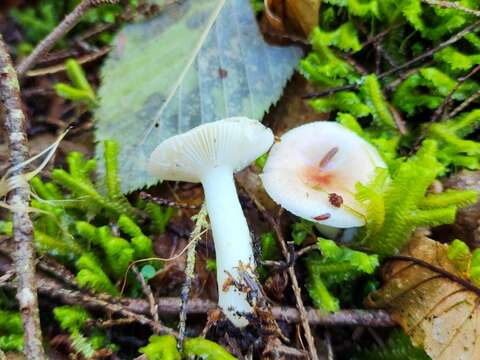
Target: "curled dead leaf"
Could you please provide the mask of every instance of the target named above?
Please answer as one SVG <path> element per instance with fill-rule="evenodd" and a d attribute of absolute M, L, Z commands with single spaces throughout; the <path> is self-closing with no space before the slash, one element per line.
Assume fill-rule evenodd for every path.
<path fill-rule="evenodd" d="M 308 36 L 313 29 L 319 24 L 319 20 L 320 0 L 286 0 L 285 3 L 286 9 L 286 13 L 289 20 L 297 29 L 297 30 L 301 30 L 304 35 Z"/>
<path fill-rule="evenodd" d="M 462 281 L 456 281 L 441 274 L 411 261 L 399 260 L 388 261 L 383 270 L 384 286 L 378 291 L 370 294 L 366 301 L 367 306 L 375 308 L 384 308 L 390 311 L 393 317 L 411 338 L 414 345 L 423 347 L 429 356 L 435 360 L 449 360 L 453 359 L 472 360 L 480 358 L 480 311 L 479 307 L 480 299 L 472 284 L 469 289 L 460 283 L 467 280 L 447 258 L 447 246 L 421 235 L 416 234 L 401 255 L 415 258 L 432 265 L 456 277 Z"/>
<path fill-rule="evenodd" d="M 265 0 L 265 20 L 269 26 L 268 29 L 270 34 L 294 39 L 298 37 L 306 39 L 312 30 L 317 26 L 319 22 L 320 0 Z"/>

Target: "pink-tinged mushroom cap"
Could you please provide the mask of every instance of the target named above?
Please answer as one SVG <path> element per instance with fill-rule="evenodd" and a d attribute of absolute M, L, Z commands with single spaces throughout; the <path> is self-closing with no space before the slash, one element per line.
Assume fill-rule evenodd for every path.
<path fill-rule="evenodd" d="M 297 216 L 326 225 L 339 228 L 359 227 L 365 224 L 365 210 L 355 199 L 356 190 L 355 186 L 358 182 L 366 184 L 373 178 L 376 167 L 387 167 L 374 147 L 350 130 L 337 123 L 321 121 L 307 124 L 293 129 L 284 134 L 279 142 L 273 146 L 264 169 L 262 179 L 265 189 L 274 201 Z"/>

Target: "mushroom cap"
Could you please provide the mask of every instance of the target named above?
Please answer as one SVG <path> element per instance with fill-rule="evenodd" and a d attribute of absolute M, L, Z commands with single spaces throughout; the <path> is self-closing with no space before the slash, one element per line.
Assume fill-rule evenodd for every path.
<path fill-rule="evenodd" d="M 228 166 L 233 172 L 240 171 L 269 149 L 275 140 L 272 131 L 258 121 L 243 117 L 232 117 L 199 126 L 182 134 L 174 136 L 164 141 L 155 148 L 150 157 L 148 165 L 148 172 L 162 180 L 194 182 L 201 182 L 203 177 L 210 169 L 221 166 Z"/>
<path fill-rule="evenodd" d="M 262 179 L 265 189 L 272 199 L 287 210 L 300 217 L 326 225 L 339 228 L 347 228 L 365 225 L 365 208 L 355 200 L 356 182 L 367 183 L 374 177 L 376 167 L 387 167 L 374 147 L 352 131 L 337 123 L 323 121 L 319 121 L 300 126 L 289 131 L 282 136 L 280 142 L 275 144 L 272 148 L 262 175 Z"/>

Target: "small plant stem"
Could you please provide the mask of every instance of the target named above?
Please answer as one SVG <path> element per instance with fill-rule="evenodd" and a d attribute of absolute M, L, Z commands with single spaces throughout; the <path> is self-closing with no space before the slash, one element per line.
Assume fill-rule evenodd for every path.
<path fill-rule="evenodd" d="M 301 290 L 295 272 L 293 260 L 290 264 L 290 254 L 278 219 L 273 217 L 258 200 L 254 194 L 250 192 L 244 187 L 245 190 L 253 202 L 270 224 L 275 233 L 284 258 L 291 266 L 288 267 L 288 273 L 291 281 L 294 294 L 300 322 L 303 328 L 305 337 L 307 341 L 309 356 L 311 360 L 318 360 L 318 356 L 308 317 L 301 294 Z M 271 310 L 274 317 L 275 317 L 274 309 Z"/>
<path fill-rule="evenodd" d="M 430 120 L 430 122 L 434 122 L 444 117 L 444 114 L 451 101 L 453 96 L 463 83 L 479 71 L 480 71 L 480 65 L 478 65 L 470 71 L 466 76 L 459 78 L 457 83 L 447 96 L 442 103 L 436 110 L 433 114 Z"/>
<path fill-rule="evenodd" d="M 133 265 L 132 270 L 135 274 L 137 279 L 140 283 L 144 294 L 149 304 L 149 310 L 153 320 L 156 324 L 160 323 L 158 311 L 158 306 L 156 303 L 155 298 L 149 285 L 145 280 L 143 276 L 135 265 L 134 267 Z M 159 328 L 157 325 L 154 330 L 157 335 Z"/>
<path fill-rule="evenodd" d="M 196 255 L 196 246 L 201 237 L 204 228 L 208 226 L 207 219 L 207 210 L 205 202 L 199 212 L 195 217 L 195 227 L 191 234 L 189 242 L 191 245 L 188 250 L 187 255 L 187 261 L 185 271 L 185 280 L 182 288 L 181 297 L 182 302 L 179 315 L 179 335 L 177 345 L 178 349 L 182 351 L 186 328 L 187 308 L 191 286 L 194 274 Z"/>
<path fill-rule="evenodd" d="M 447 118 L 451 118 L 455 116 L 459 113 L 461 112 L 473 102 L 479 98 L 480 98 L 480 90 L 479 90 L 473 94 L 457 107 L 450 112 L 447 116 Z"/>
<path fill-rule="evenodd" d="M 29 69 L 30 70 L 35 65 L 38 60 L 51 50 L 58 41 L 60 39 L 66 34 L 80 21 L 83 16 L 90 8 L 104 4 L 117 4 L 121 0 L 82 0 L 74 9 L 71 13 L 67 15 L 57 27 L 38 44 L 27 58 L 26 58 L 18 65 L 17 70 L 19 77 L 23 77 Z"/>
<path fill-rule="evenodd" d="M 327 350 L 327 359 L 330 360 L 334 360 L 335 358 L 334 352 L 332 344 L 330 332 L 329 330 L 325 330 L 325 343 Z"/>
<path fill-rule="evenodd" d="M 472 15 L 480 17 L 480 11 L 465 7 L 457 3 L 448 1 L 436 0 L 423 0 L 421 1 L 429 5 L 436 6 L 445 8 L 449 8 L 457 10 L 462 11 L 471 15 Z"/>
<path fill-rule="evenodd" d="M 147 193 L 142 191 L 139 195 L 141 199 L 151 201 L 159 205 L 164 206 L 173 207 L 181 209 L 199 209 L 199 206 L 195 205 L 187 204 L 183 204 L 163 198 L 153 196 Z"/>
<path fill-rule="evenodd" d="M 17 294 L 24 330 L 24 351 L 27 358 L 31 360 L 37 360 L 45 359 L 45 354 L 42 344 L 42 337 L 39 314 L 37 292 L 37 285 L 35 279 L 35 254 L 33 240 L 34 227 L 28 213 L 30 198 L 30 191 L 29 184 L 25 181 L 10 192 L 9 197 L 9 204 L 13 210 L 13 240 L 15 247 L 14 260 L 18 283 Z M 21 104 L 19 83 L 5 44 L 0 34 L 0 102 L 3 108 L 5 129 L 8 135 L 11 165 L 16 168 L 11 172 L 13 176 L 22 175 L 24 169 L 19 165 L 25 162 L 28 158 L 27 138 L 25 128 L 25 118 Z"/>
<path fill-rule="evenodd" d="M 432 56 L 437 52 L 455 43 L 461 39 L 466 35 L 471 32 L 477 29 L 480 25 L 480 20 L 479 20 L 468 26 L 445 41 L 441 43 L 435 47 L 408 61 L 381 74 L 378 78 L 383 78 L 393 74 L 401 70 L 405 69 L 418 62 Z"/>

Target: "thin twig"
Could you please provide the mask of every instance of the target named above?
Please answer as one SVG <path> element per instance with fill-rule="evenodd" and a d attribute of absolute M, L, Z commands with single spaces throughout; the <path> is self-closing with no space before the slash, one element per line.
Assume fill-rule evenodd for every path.
<path fill-rule="evenodd" d="M 15 275 L 15 271 L 11 270 L 4 274 L 5 275 L 0 276 L 0 285 L 4 283 L 6 283 L 12 279 Z"/>
<path fill-rule="evenodd" d="M 81 289 L 77 282 L 75 275 L 70 272 L 66 267 L 59 263 L 58 263 L 53 259 L 47 257 L 43 257 L 38 259 L 37 266 L 38 270 L 40 270 L 50 275 L 56 279 L 63 283 L 69 287 L 75 289 Z"/>
<path fill-rule="evenodd" d="M 288 269 L 288 273 L 292 284 L 292 288 L 295 296 L 296 304 L 299 314 L 305 337 L 307 341 L 308 349 L 311 360 L 318 360 L 318 356 L 308 317 L 301 294 L 301 290 L 299 286 L 294 267 L 289 265 Z M 289 262 L 290 255 L 279 223 L 264 207 L 256 198 L 255 196 L 246 190 L 248 194 L 260 211 L 271 225 L 275 233 L 283 255 L 287 262 Z M 272 313 L 273 315 L 273 308 Z"/>
<path fill-rule="evenodd" d="M 119 0 L 83 0 L 80 4 L 76 6 L 72 12 L 65 17 L 59 25 L 36 46 L 29 56 L 22 61 L 17 68 L 17 72 L 21 78 L 27 71 L 33 67 L 38 60 L 54 47 L 54 45 L 74 27 L 88 10 L 94 7 L 104 4 L 115 4 L 119 3 Z"/>
<path fill-rule="evenodd" d="M 108 314 L 119 315 L 126 318 L 135 320 L 135 322 L 148 326 L 155 332 L 163 334 L 170 334 L 175 336 L 179 335 L 174 330 L 166 326 L 156 322 L 146 316 L 149 312 L 149 305 L 147 301 L 134 299 L 129 300 L 123 299 L 116 299 L 104 294 L 95 295 L 73 290 L 66 289 L 59 287 L 57 283 L 52 281 L 46 280 L 39 282 L 38 290 L 40 295 L 54 299 L 66 305 L 79 305 L 89 310 L 96 311 L 100 310 Z M 15 283 L 7 283 L 5 284 L 0 284 L 0 288 L 13 289 L 17 287 Z M 131 309 L 125 302 L 132 303 Z M 31 359 L 38 359 L 34 357 Z"/>
<path fill-rule="evenodd" d="M 447 116 L 447 118 L 451 118 L 456 116 L 456 115 L 462 111 L 467 107 L 473 102 L 480 98 L 480 90 L 479 90 L 473 94 L 463 102 L 457 107 L 450 112 Z"/>
<path fill-rule="evenodd" d="M 445 41 L 433 48 L 410 60 L 398 66 L 392 68 L 383 73 L 378 75 L 378 79 L 381 79 L 405 69 L 420 61 L 433 56 L 437 52 L 453 44 L 463 38 L 467 34 L 471 32 L 480 26 L 480 19 L 472 24 L 466 27 L 461 31 L 457 33 Z M 358 89 L 359 85 L 355 83 L 327 89 L 319 92 L 305 95 L 302 99 L 310 99 L 327 96 L 342 91 L 349 90 Z"/>
<path fill-rule="evenodd" d="M 155 325 L 153 321 L 145 316 L 149 314 L 149 305 L 147 301 L 141 299 L 113 298 L 104 294 L 93 295 L 74 290 L 63 289 L 48 282 L 43 282 L 39 286 L 39 292 L 42 297 L 47 297 L 68 305 L 79 305 L 93 311 L 102 311 L 109 314 L 117 314 L 138 323 L 149 326 L 153 329 Z M 325 313 L 312 308 L 306 308 L 306 319 L 313 326 L 358 326 L 381 327 L 393 327 L 397 324 L 386 311 L 382 310 L 345 309 L 334 313 Z M 295 324 L 301 321 L 299 311 L 293 307 L 275 306 L 271 308 L 273 317 L 277 320 Z M 172 298 L 158 298 L 157 302 L 160 315 L 178 315 L 183 301 L 178 297 Z M 196 299 L 191 299 L 187 307 L 187 314 L 206 315 L 209 311 L 217 308 L 217 304 L 208 300 Z M 174 330 L 161 325 L 161 333 L 177 334 Z M 0 288 L 12 289 L 16 286 L 11 283 L 0 284 Z"/>
<path fill-rule="evenodd" d="M 149 304 L 150 315 L 152 316 L 153 321 L 157 323 L 158 325 L 160 322 L 158 312 L 158 307 L 156 303 L 155 298 L 150 287 L 136 266 L 132 266 L 132 270 L 135 274 L 137 279 L 140 283 L 142 288 L 142 290 Z M 157 331 L 158 327 L 156 327 Z"/>
<path fill-rule="evenodd" d="M 414 64 L 424 59 L 428 58 L 432 56 L 437 52 L 455 43 L 460 40 L 466 35 L 471 32 L 477 29 L 480 25 L 480 19 L 472 24 L 466 27 L 462 30 L 451 37 L 447 40 L 441 43 L 435 47 L 412 59 L 408 61 L 403 64 L 393 68 L 381 74 L 378 78 L 383 78 L 393 74 L 399 71 L 409 67 Z"/>
<path fill-rule="evenodd" d="M 327 350 L 327 359 L 330 360 L 334 360 L 335 358 L 334 352 L 331 339 L 331 335 L 329 330 L 325 330 L 325 342 Z"/>
<path fill-rule="evenodd" d="M 317 243 L 310 245 L 305 247 L 301 249 L 296 253 L 296 257 L 298 258 L 312 251 L 320 249 L 319 248 Z"/>
<path fill-rule="evenodd" d="M 177 203 L 177 202 L 162 198 L 154 196 L 148 193 L 142 191 L 139 195 L 141 199 L 151 201 L 159 205 L 173 207 L 181 209 L 199 209 L 200 207 L 196 205 L 186 204 Z"/>
<path fill-rule="evenodd" d="M 150 315 L 150 305 L 144 299 L 134 299 L 122 297 L 113 297 L 107 294 L 91 294 L 80 291 L 65 289 L 57 282 L 48 278 L 40 277 L 38 283 L 39 294 L 43 297 L 54 299 L 66 305 L 80 305 L 88 310 L 97 311 L 99 310 L 109 314 L 116 314 L 153 328 L 155 323 L 143 315 Z M 382 327 L 392 327 L 397 324 L 385 310 L 363 310 L 357 309 L 343 310 L 333 313 L 325 313 L 312 308 L 306 308 L 306 319 L 311 325 L 332 326 L 359 326 Z M 182 300 L 178 297 L 157 298 L 159 315 L 166 316 L 178 315 L 182 306 Z M 273 318 L 290 323 L 299 323 L 301 319 L 298 309 L 291 307 L 275 306 L 271 308 Z M 190 299 L 186 308 L 187 314 L 206 315 L 209 311 L 217 309 L 217 303 L 202 299 Z M 0 288 L 14 289 L 18 286 L 14 283 L 0 283 Z M 0 264 L 0 272 L 10 272 L 10 265 Z M 177 334 L 174 330 L 162 325 L 162 333 L 168 333 Z"/>
<path fill-rule="evenodd" d="M 476 16 L 480 16 L 480 11 L 473 9 L 465 7 L 456 2 L 445 1 L 439 0 L 422 0 L 422 3 L 423 2 L 430 5 L 435 6 L 446 8 L 450 8 L 468 13 L 468 14 Z"/>
<path fill-rule="evenodd" d="M 469 72 L 466 76 L 459 78 L 457 83 L 455 86 L 449 93 L 442 103 L 436 110 L 432 115 L 430 122 L 432 123 L 443 117 L 444 114 L 446 109 L 449 105 L 455 92 L 459 89 L 462 84 L 480 70 L 480 65 L 477 65 L 476 67 Z"/>
<path fill-rule="evenodd" d="M 414 264 L 425 268 L 441 275 L 447 278 L 452 281 L 457 283 L 461 285 L 466 289 L 473 292 L 478 296 L 480 296 L 480 288 L 479 288 L 468 281 L 457 276 L 441 268 L 429 263 L 425 261 L 414 257 L 402 255 L 395 255 L 387 258 L 387 260 L 404 261 L 412 262 Z"/>
<path fill-rule="evenodd" d="M 181 295 L 182 303 L 179 316 L 179 336 L 177 346 L 180 351 L 183 349 L 183 342 L 186 328 L 187 308 L 191 288 L 192 280 L 194 276 L 194 272 L 196 256 L 196 246 L 200 239 L 204 228 L 208 227 L 207 216 L 207 209 L 205 201 L 199 212 L 195 217 L 195 227 L 191 234 L 189 242 L 193 242 L 189 248 L 187 254 L 187 261 L 185 271 L 185 280 L 182 288 Z"/>
<path fill-rule="evenodd" d="M 301 323 L 304 330 L 304 334 L 307 342 L 309 353 L 311 360 L 318 360 L 318 356 L 316 348 L 314 339 L 312 335 L 307 313 L 305 308 L 301 294 L 301 290 L 296 276 L 294 266 L 289 266 L 288 271 L 292 284 L 292 288 L 295 296 L 297 308 L 299 312 L 300 316 Z M 273 217 L 269 216 L 269 221 L 275 232 L 283 255 L 288 262 L 289 254 L 280 224 L 276 221 Z"/>
<path fill-rule="evenodd" d="M 404 24 L 405 23 L 401 22 L 389 27 L 381 32 L 373 36 L 368 37 L 367 41 L 366 41 L 360 45 L 362 49 L 372 43 L 376 43 L 380 41 L 381 40 L 392 31 L 404 25 Z M 351 56 L 354 52 L 350 52 Z"/>
<path fill-rule="evenodd" d="M 62 63 L 50 66 L 43 67 L 32 70 L 27 71 L 25 75 L 27 77 L 35 77 L 49 75 L 67 70 L 65 65 L 62 61 Z M 111 50 L 112 46 L 105 46 L 94 52 L 86 54 L 75 59 L 81 65 L 94 61 L 107 54 Z"/>
<path fill-rule="evenodd" d="M 319 92 L 317 92 L 309 94 L 302 96 L 302 99 L 312 99 L 332 95 L 338 92 L 357 89 L 358 88 L 358 84 L 346 84 L 348 85 L 343 85 L 341 86 L 328 88 Z"/>
<path fill-rule="evenodd" d="M 25 180 L 9 193 L 9 204 L 13 210 L 13 240 L 15 247 L 14 262 L 19 284 L 17 291 L 17 297 L 24 327 L 24 351 L 27 358 L 32 360 L 45 359 L 45 354 L 43 349 L 38 306 L 37 290 L 35 280 L 35 254 L 33 242 L 33 225 L 28 213 L 30 198 L 30 189 L 28 184 Z M 19 83 L 5 44 L 0 34 L 0 101 L 2 105 L 5 119 L 4 123 L 5 129 L 8 135 L 11 164 L 16 168 L 11 172 L 13 176 L 21 176 L 24 169 L 19 165 L 25 162 L 28 158 L 27 138 L 25 128 L 25 118 L 21 104 Z"/>

